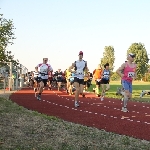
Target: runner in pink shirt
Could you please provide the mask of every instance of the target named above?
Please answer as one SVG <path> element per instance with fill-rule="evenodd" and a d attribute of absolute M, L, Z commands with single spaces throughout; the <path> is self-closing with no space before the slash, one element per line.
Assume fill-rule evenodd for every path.
<path fill-rule="evenodd" d="M 131 54 L 128 54 L 127 58 L 127 62 L 122 64 L 121 67 L 118 68 L 116 72 L 118 73 L 116 74 L 119 74 L 122 80 L 122 84 L 124 91 L 122 94 L 124 95 L 123 105 L 122 110 L 124 112 L 129 112 L 127 108 L 127 102 L 132 96 L 132 82 L 134 78 L 135 80 L 136 76 L 136 64 L 133 62 L 135 57 L 135 54 L 129 53 Z"/>

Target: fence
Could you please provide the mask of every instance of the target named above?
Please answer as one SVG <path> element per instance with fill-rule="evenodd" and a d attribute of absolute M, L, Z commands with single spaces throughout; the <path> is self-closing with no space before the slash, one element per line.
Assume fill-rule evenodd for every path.
<path fill-rule="evenodd" d="M 18 79 L 18 74 L 14 79 L 13 75 L 12 77 L 8 76 L 9 75 L 5 72 L 3 72 L 2 74 L 1 72 L 0 79 L 0 84 L 1 90 L 4 90 L 4 94 L 6 90 L 13 91 L 14 90 L 18 90 L 18 89 L 23 87 L 24 82 L 24 78 L 21 77 L 21 75 Z"/>
<path fill-rule="evenodd" d="M 26 74 L 28 71 L 28 69 L 24 66 L 22 64 L 16 65 L 18 66 L 13 66 L 13 63 L 11 62 L 2 62 L 8 64 L 3 66 L 0 69 L 0 82 L 1 80 L 0 84 L 1 82 L 0 86 L 3 90 L 4 88 L 4 93 L 6 89 L 10 91 L 13 90 L 19 90 L 17 89 L 23 87 L 23 86 L 25 78 L 25 75 L 22 74 Z"/>

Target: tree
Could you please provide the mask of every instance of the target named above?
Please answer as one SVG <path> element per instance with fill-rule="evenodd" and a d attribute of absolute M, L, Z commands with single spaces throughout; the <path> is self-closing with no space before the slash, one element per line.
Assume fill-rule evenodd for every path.
<path fill-rule="evenodd" d="M 12 59 L 15 57 L 12 55 L 11 51 L 7 51 L 6 49 L 9 44 L 12 45 L 13 43 L 14 38 L 15 40 L 14 33 L 14 28 L 15 30 L 13 23 L 13 21 L 12 20 L 8 20 L 4 18 L 3 19 L 3 14 L 0 14 L 0 59 L 1 65 L 2 65 L 4 61 L 13 61 L 11 62 L 16 63 L 16 61 Z"/>
<path fill-rule="evenodd" d="M 109 63 L 110 69 L 112 72 L 114 68 L 113 64 L 114 66 L 115 57 L 114 52 L 115 52 L 113 47 L 111 46 L 105 46 L 103 54 L 103 58 L 101 58 L 101 65 L 103 66 L 107 63 Z"/>
<path fill-rule="evenodd" d="M 115 72 L 111 75 L 111 80 L 114 81 L 120 81 L 121 79 L 119 75 Z"/>
<path fill-rule="evenodd" d="M 137 79 L 140 80 L 144 77 L 145 73 L 147 73 L 148 68 L 148 64 L 149 60 L 147 52 L 145 48 L 144 44 L 140 43 L 135 43 L 131 44 L 131 45 L 127 51 L 127 56 L 129 53 L 133 53 L 136 54 L 135 61 L 135 62 L 137 65 Z"/>

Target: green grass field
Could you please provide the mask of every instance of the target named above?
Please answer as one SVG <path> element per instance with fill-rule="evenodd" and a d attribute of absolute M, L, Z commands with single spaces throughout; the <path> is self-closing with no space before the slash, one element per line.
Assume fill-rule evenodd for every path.
<path fill-rule="evenodd" d="M 134 101 L 149 102 L 150 102 L 150 95 L 146 95 L 142 98 L 140 98 L 141 91 L 143 90 L 150 91 L 150 83 L 148 82 L 144 82 L 140 81 L 142 82 L 138 81 L 134 81 L 133 84 L 133 93 L 132 100 Z M 110 90 L 106 93 L 106 97 L 116 98 L 120 98 L 117 96 L 116 95 L 117 87 L 121 87 L 121 83 L 119 82 L 112 82 L 114 81 L 110 82 Z M 89 88 L 89 92 L 90 90 L 92 93 L 93 89 L 94 87 L 95 89 L 95 84 L 93 83 L 91 87 Z"/>

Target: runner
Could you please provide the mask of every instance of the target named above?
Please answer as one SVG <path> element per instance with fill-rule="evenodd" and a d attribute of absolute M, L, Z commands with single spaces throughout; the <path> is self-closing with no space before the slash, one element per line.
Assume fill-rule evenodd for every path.
<path fill-rule="evenodd" d="M 106 91 L 108 91 L 110 88 L 109 81 L 110 83 L 110 76 L 109 63 L 106 63 L 104 66 L 104 70 L 102 71 L 101 84 L 102 88 L 101 101 L 105 100 L 104 99 L 104 98 Z"/>
<path fill-rule="evenodd" d="M 73 73 L 72 72 L 69 79 L 70 83 L 69 90 L 69 95 L 73 95 L 75 90 L 74 83 L 74 78 L 75 74 Z"/>
<path fill-rule="evenodd" d="M 83 92 L 86 92 L 88 88 L 88 83 L 89 75 L 87 70 L 85 70 L 84 73 L 84 88 Z"/>
<path fill-rule="evenodd" d="M 38 100 L 41 100 L 41 95 L 43 91 L 44 86 L 46 86 L 48 79 L 48 72 L 53 72 L 53 70 L 50 64 L 47 64 L 48 60 L 48 58 L 43 58 L 43 63 L 38 64 L 37 67 L 38 67 L 40 71 L 39 70 L 39 74 L 38 78 L 39 76 L 38 80 L 39 78 L 38 82 L 40 87 L 39 88 L 39 93 L 37 97 Z"/>
<path fill-rule="evenodd" d="M 150 95 L 150 91 L 142 90 L 141 95 L 140 93 L 140 98 L 142 98 L 145 94 Z M 148 69 L 148 73 L 150 73 L 150 69 Z"/>
<path fill-rule="evenodd" d="M 34 92 L 37 92 L 37 87 L 38 83 L 36 82 L 38 82 L 38 78 L 39 74 L 38 67 L 35 67 L 35 70 L 32 75 L 34 80 Z"/>
<path fill-rule="evenodd" d="M 89 89 L 92 84 L 91 83 L 93 78 L 93 74 L 89 72 L 88 71 L 88 75 L 87 86 L 87 91 Z"/>
<path fill-rule="evenodd" d="M 48 90 L 52 90 L 52 86 L 53 76 L 52 72 L 48 72 Z"/>
<path fill-rule="evenodd" d="M 83 94 L 84 84 L 84 70 L 87 69 L 87 62 L 83 60 L 83 53 L 84 52 L 80 51 L 78 57 L 79 55 L 79 60 L 75 61 L 72 65 L 72 66 L 69 67 L 69 71 L 72 72 L 72 70 L 75 66 L 75 71 L 72 73 L 75 73 L 74 81 L 74 85 L 76 90 L 75 91 L 75 107 L 79 107 L 79 97 L 80 93 L 84 98 L 86 96 Z"/>
<path fill-rule="evenodd" d="M 94 79 L 96 83 L 96 87 L 95 91 L 97 96 L 100 97 L 100 90 L 101 82 L 102 72 L 102 68 L 100 64 L 99 64 L 97 68 L 98 69 L 95 69 L 93 73 L 94 73 L 93 77 L 94 75 Z"/>
<path fill-rule="evenodd" d="M 29 80 L 30 86 L 28 87 L 33 88 L 34 85 L 33 72 L 32 70 L 29 75 Z"/>
<path fill-rule="evenodd" d="M 60 90 L 63 79 L 63 74 L 61 70 L 62 69 L 57 69 L 59 70 L 55 72 L 55 75 L 57 80 L 57 84 L 58 92 Z"/>
<path fill-rule="evenodd" d="M 122 94 L 124 91 L 123 85 L 122 82 L 122 77 L 121 79 L 121 85 L 122 87 L 121 88 L 117 88 L 116 96 L 117 95 L 122 97 L 119 99 L 123 101 L 124 99 L 124 95 Z M 121 73 L 125 72 L 123 71 L 123 69 Z M 127 61 L 124 62 L 127 63 Z"/>
<path fill-rule="evenodd" d="M 124 90 L 124 94 L 123 92 L 124 97 L 122 111 L 125 112 L 129 112 L 127 108 L 127 102 L 132 96 L 132 82 L 135 77 L 136 79 L 136 65 L 137 64 L 133 63 L 135 56 L 135 54 L 129 53 L 127 57 L 128 62 L 127 60 L 127 62 L 122 64 L 121 67 L 118 68 L 116 72 L 117 72 L 118 76 L 119 74 L 122 79 L 122 83 Z M 123 74 L 122 72 L 123 70 Z"/>
<path fill-rule="evenodd" d="M 69 93 L 70 81 L 71 71 L 70 73 L 69 69 L 66 69 L 65 74 L 67 82 L 66 91 L 68 93 Z"/>

